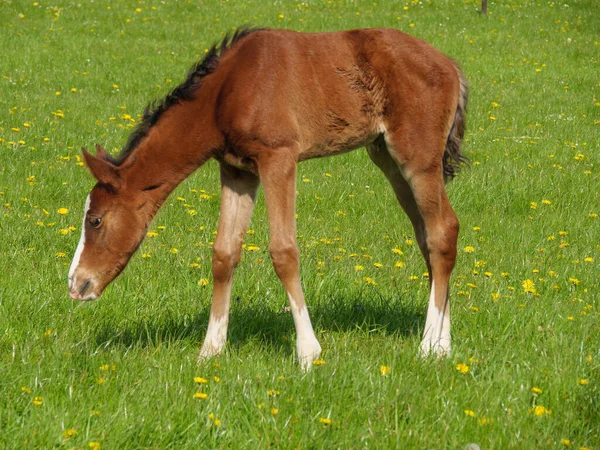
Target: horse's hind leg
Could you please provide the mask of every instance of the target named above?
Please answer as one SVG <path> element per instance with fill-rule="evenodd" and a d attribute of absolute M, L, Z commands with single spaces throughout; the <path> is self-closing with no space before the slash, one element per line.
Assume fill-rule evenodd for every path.
<path fill-rule="evenodd" d="M 411 189 L 407 182 L 402 175 L 399 166 L 391 157 L 386 147 L 383 137 L 381 137 L 376 141 L 367 147 L 367 151 L 371 159 L 385 175 L 392 187 L 399 203 L 410 219 L 414 229 L 416 239 L 427 266 L 429 273 L 431 273 L 429 254 L 427 247 L 425 225 L 416 203 Z"/>
<path fill-rule="evenodd" d="M 214 283 L 212 303 L 208 327 L 204 342 L 200 352 L 199 359 L 203 359 L 214 356 L 221 352 L 226 342 L 228 325 L 230 300 L 234 269 L 240 261 L 243 239 L 253 210 L 256 193 L 259 185 L 259 180 L 257 176 L 221 162 L 221 208 L 217 235 L 213 247 L 212 271 Z"/>
<path fill-rule="evenodd" d="M 450 353 L 450 327 L 449 280 L 455 262 L 458 231 L 458 222 L 446 195 L 442 173 L 442 164 L 443 142 L 442 149 L 419 149 L 402 137 L 387 133 L 384 146 L 380 141 L 368 148 L 370 157 L 384 173 L 392 185 L 397 198 L 412 222 L 418 242 L 427 264 L 430 276 L 430 296 L 424 333 L 421 349 L 423 354 L 433 353 L 439 355 Z M 413 158 L 402 157 L 405 155 L 417 155 Z M 403 156 L 399 153 L 400 149 L 405 152 Z"/>

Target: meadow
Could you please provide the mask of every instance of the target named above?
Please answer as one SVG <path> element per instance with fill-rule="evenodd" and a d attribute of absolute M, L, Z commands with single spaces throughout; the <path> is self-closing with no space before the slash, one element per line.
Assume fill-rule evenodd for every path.
<path fill-rule="evenodd" d="M 479 0 L 187 1 L 0 1 L 0 342 L 0 448 L 168 449 L 173 448 L 381 448 L 423 449 L 462 448 L 474 442 L 482 449 L 600 449 L 600 267 L 600 4 L 595 0 L 489 1 L 489 15 L 479 15 Z M 446 187 L 461 224 L 458 259 L 451 285 L 453 352 L 445 359 L 421 359 L 418 354 L 428 298 L 427 272 L 408 220 L 395 201 L 390 187 L 363 150 L 300 164 L 297 183 L 298 228 L 303 284 L 313 324 L 325 353 L 307 374 L 295 362 L 295 333 L 284 290 L 273 271 L 268 251 L 268 228 L 263 197 L 259 197 L 234 283 L 228 348 L 223 356 L 198 364 L 196 360 L 208 320 L 211 293 L 210 258 L 219 210 L 218 164 L 209 162 L 179 186 L 158 214 L 143 244 L 125 271 L 95 303 L 76 303 L 68 297 L 67 272 L 79 238 L 84 200 L 94 181 L 80 160 L 80 147 L 120 151 L 146 104 L 173 89 L 213 43 L 243 23 L 305 31 L 320 31 L 382 26 L 397 28 L 423 39 L 459 61 L 471 84 L 464 151 L 472 162 Z"/>

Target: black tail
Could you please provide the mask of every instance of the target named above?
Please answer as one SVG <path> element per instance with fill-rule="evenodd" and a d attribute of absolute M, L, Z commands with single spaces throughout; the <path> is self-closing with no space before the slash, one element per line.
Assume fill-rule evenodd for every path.
<path fill-rule="evenodd" d="M 458 102 L 453 123 L 448 136 L 443 157 L 443 169 L 444 179 L 447 181 L 451 180 L 460 170 L 460 165 L 468 164 L 469 160 L 465 157 L 461 151 L 461 143 L 464 136 L 466 125 L 466 110 L 468 95 L 468 83 L 457 63 L 453 62 L 460 80 L 460 89 Z"/>

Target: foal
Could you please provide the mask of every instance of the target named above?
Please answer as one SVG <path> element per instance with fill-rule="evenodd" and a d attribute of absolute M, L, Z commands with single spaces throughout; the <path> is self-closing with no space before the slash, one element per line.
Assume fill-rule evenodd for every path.
<path fill-rule="evenodd" d="M 450 351 L 449 281 L 456 257 L 458 222 L 448 200 L 443 181 L 453 177 L 464 158 L 459 148 L 464 133 L 467 83 L 456 63 L 421 40 L 392 29 L 373 29 L 307 34 L 281 30 L 263 30 L 243 28 L 211 48 L 204 59 L 191 69 L 186 80 L 158 103 L 149 107 L 118 158 L 113 160 L 99 145 L 95 157 L 83 149 L 84 161 L 97 182 L 86 200 L 81 237 L 68 275 L 71 298 L 88 301 L 99 297 L 107 285 L 122 271 L 142 241 L 154 215 L 175 187 L 211 157 L 220 163 L 221 186 L 221 211 L 212 262 L 214 287 L 210 319 L 200 358 L 208 358 L 221 352 L 226 342 L 233 272 L 241 257 L 242 243 L 254 205 L 259 182 L 263 185 L 270 227 L 270 252 L 276 273 L 286 289 L 297 332 L 297 354 L 304 369 L 320 356 L 321 348 L 312 327 L 301 286 L 295 219 L 295 190 L 297 163 L 305 159 L 334 155 L 362 147 L 389 180 L 399 202 L 410 219 L 430 274 L 431 288 L 421 352 L 441 355 Z"/>

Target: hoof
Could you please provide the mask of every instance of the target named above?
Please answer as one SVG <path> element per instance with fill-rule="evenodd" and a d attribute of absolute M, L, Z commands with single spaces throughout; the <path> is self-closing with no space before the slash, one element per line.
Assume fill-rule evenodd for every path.
<path fill-rule="evenodd" d="M 217 348 L 213 346 L 211 346 L 203 345 L 197 359 L 198 364 L 199 363 L 204 362 L 209 359 L 213 358 L 217 356 L 221 353 L 223 348 Z"/>
<path fill-rule="evenodd" d="M 319 343 L 315 338 L 313 340 L 301 342 L 299 341 L 297 345 L 298 357 L 299 362 L 301 367 L 304 372 L 309 371 L 312 367 L 314 361 L 320 358 L 322 349 Z"/>
<path fill-rule="evenodd" d="M 446 339 L 441 339 L 436 342 L 432 342 L 430 339 L 425 339 L 421 344 L 419 354 L 423 358 L 434 357 L 441 358 L 449 355 L 451 351 L 450 341 Z"/>

